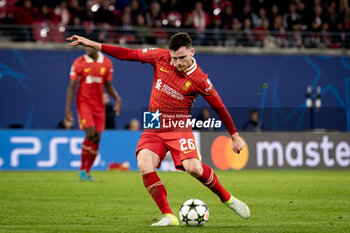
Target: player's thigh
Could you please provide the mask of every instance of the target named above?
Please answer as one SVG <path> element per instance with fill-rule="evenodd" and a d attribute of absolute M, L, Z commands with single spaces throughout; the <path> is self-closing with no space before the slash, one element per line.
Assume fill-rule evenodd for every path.
<path fill-rule="evenodd" d="M 182 132 L 171 132 L 164 134 L 164 138 L 166 145 L 169 149 L 173 158 L 176 168 L 183 170 L 185 170 L 183 166 L 182 161 L 186 160 L 187 159 L 193 158 L 199 161 L 201 161 L 201 157 L 193 134 L 192 131 L 186 131 Z"/>
<path fill-rule="evenodd" d="M 104 131 L 105 125 L 105 112 L 95 112 L 93 115 L 94 127 L 95 125 L 96 131 L 100 133 Z"/>
<path fill-rule="evenodd" d="M 163 141 L 158 137 L 156 133 L 150 132 L 146 132 L 144 131 L 141 136 L 138 143 L 136 151 L 136 153 L 138 164 L 139 167 L 141 172 L 143 172 L 143 168 L 147 168 L 147 172 L 150 168 L 154 170 L 158 167 L 159 169 L 161 161 L 165 158 L 165 157 L 167 150 Z"/>
<path fill-rule="evenodd" d="M 78 108 L 77 111 L 79 124 L 79 128 L 81 129 L 90 128 L 88 127 L 93 127 L 95 128 L 94 120 L 92 111 L 86 108 Z"/>
<path fill-rule="evenodd" d="M 157 167 L 160 163 L 160 157 L 154 152 L 148 149 L 142 149 L 138 152 L 137 159 L 139 169 L 142 174 L 146 174 L 152 172 L 154 172 Z"/>

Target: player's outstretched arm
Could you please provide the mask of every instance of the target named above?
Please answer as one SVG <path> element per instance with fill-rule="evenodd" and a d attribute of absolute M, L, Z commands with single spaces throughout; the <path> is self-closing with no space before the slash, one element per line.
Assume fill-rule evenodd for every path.
<path fill-rule="evenodd" d="M 104 53 L 121 60 L 136 61 L 140 61 L 140 59 L 138 53 L 136 49 L 130 49 L 112 45 L 102 44 L 101 47 L 101 51 Z"/>
<path fill-rule="evenodd" d="M 76 46 L 81 45 L 85 47 L 91 47 L 97 50 L 121 60 L 138 61 L 139 61 L 139 57 L 136 49 L 129 49 L 116 46 L 108 45 L 99 43 L 88 39 L 77 35 L 73 35 L 73 36 L 66 39 L 68 41 L 73 41 L 67 45 L 72 46 Z"/>
<path fill-rule="evenodd" d="M 74 35 L 66 39 L 68 41 L 73 41 L 67 45 L 72 46 L 74 46 L 81 45 L 85 47 L 90 47 L 95 49 L 99 51 L 101 51 L 101 47 L 102 47 L 101 43 L 96 42 L 83 37 L 76 35 Z"/>

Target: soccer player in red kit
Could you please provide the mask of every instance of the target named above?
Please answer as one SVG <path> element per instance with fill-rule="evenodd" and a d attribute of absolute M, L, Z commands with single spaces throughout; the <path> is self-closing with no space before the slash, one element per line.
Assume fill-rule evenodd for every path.
<path fill-rule="evenodd" d="M 72 122 L 74 119 L 71 109 L 71 105 L 74 95 L 75 88 L 78 82 L 79 85 L 76 97 L 76 107 L 78 115 L 79 124 L 79 128 L 85 130 L 85 138 L 82 145 L 81 160 L 81 165 L 79 173 L 80 180 L 85 181 L 94 181 L 90 174 L 90 170 L 98 153 L 101 132 L 103 132 L 105 125 L 105 107 L 103 103 L 103 95 L 104 87 L 109 95 L 117 101 L 114 107 L 118 116 L 120 114 L 121 106 L 121 99 L 111 83 L 113 75 L 113 68 L 111 60 L 106 57 L 95 49 L 90 47 L 85 47 L 86 54 L 76 59 L 71 67 L 70 76 L 70 80 L 67 92 L 66 101 L 66 112 L 65 119 Z"/>
<path fill-rule="evenodd" d="M 177 120 L 181 120 L 183 116 L 189 115 L 191 106 L 196 98 L 200 93 L 217 113 L 231 135 L 233 152 L 239 153 L 244 145 L 243 140 L 239 137 L 231 117 L 218 94 L 209 79 L 207 74 L 203 73 L 193 57 L 194 53 L 190 36 L 186 33 L 177 33 L 170 38 L 169 49 L 127 49 L 98 43 L 79 36 L 73 36 L 67 39 L 71 41 L 70 46 L 81 45 L 94 48 L 121 60 L 138 61 L 151 64 L 154 68 L 153 87 L 150 100 L 150 111 L 155 111 L 152 118 L 158 118 L 161 113 L 164 117 L 173 115 L 179 116 Z M 154 223 L 150 226 L 177 226 L 179 223 L 169 206 L 166 189 L 155 171 L 165 157 L 166 152 L 170 151 L 176 167 L 187 172 L 213 191 L 221 201 L 243 218 L 247 220 L 250 216 L 250 211 L 247 205 L 230 194 L 220 183 L 213 169 L 201 162 L 199 152 L 191 129 L 183 130 L 176 128 L 161 129 L 157 130 L 144 130 L 140 138 L 136 151 L 138 166 L 142 176 L 145 187 L 152 197 L 163 215 L 159 222 Z"/>

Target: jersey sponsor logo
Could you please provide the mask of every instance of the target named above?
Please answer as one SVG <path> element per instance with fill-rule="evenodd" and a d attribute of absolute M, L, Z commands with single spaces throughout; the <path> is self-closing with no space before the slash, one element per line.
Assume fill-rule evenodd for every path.
<path fill-rule="evenodd" d="M 104 68 L 103 66 L 100 70 L 100 75 L 104 75 L 106 70 L 105 66 Z"/>
<path fill-rule="evenodd" d="M 91 69 L 92 68 L 84 68 L 84 72 L 89 72 Z"/>
<path fill-rule="evenodd" d="M 162 91 L 171 96 L 174 98 L 178 99 L 179 100 L 183 100 L 184 98 L 184 96 L 175 90 L 171 87 L 166 84 L 164 84 L 161 90 Z"/>
<path fill-rule="evenodd" d="M 190 81 L 187 81 L 184 87 L 182 87 L 183 90 L 188 91 L 189 87 L 190 87 L 191 83 Z"/>
<path fill-rule="evenodd" d="M 97 83 L 101 83 L 103 82 L 103 78 L 102 77 L 98 77 L 90 76 L 90 75 L 86 77 L 86 83 L 88 84 Z"/>
<path fill-rule="evenodd" d="M 162 84 L 162 80 L 161 79 L 157 79 L 157 82 L 155 88 L 158 90 L 160 90 Z"/>
<path fill-rule="evenodd" d="M 183 100 L 184 98 L 184 96 L 175 90 L 171 87 L 166 84 L 165 83 L 162 87 L 162 81 L 161 79 L 157 79 L 156 85 L 155 88 L 160 91 L 162 91 L 171 96 L 174 98 L 178 99 L 179 100 Z"/>
<path fill-rule="evenodd" d="M 164 72 L 169 73 L 169 71 L 164 69 L 162 66 L 160 69 L 160 71 Z"/>

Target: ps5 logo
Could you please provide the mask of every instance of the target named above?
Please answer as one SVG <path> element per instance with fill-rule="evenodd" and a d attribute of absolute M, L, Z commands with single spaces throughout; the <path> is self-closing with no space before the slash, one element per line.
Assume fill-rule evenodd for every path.
<path fill-rule="evenodd" d="M 24 158 L 26 156 L 37 156 L 43 154 L 43 149 L 42 142 L 39 137 L 29 136 L 14 136 L 9 138 L 11 144 L 15 145 L 15 148 L 11 150 L 9 164 L 11 168 L 20 168 L 21 158 Z M 54 137 L 49 140 L 48 146 L 50 153 L 44 153 L 49 155 L 47 160 L 37 160 L 35 165 L 39 168 L 50 168 L 54 167 L 58 164 L 59 152 L 58 147 L 64 145 L 69 146 L 69 152 L 71 155 L 80 156 L 81 152 L 81 145 L 84 139 L 83 137 Z M 80 166 L 80 160 L 71 160 L 69 164 L 71 168 L 75 168 Z M 97 156 L 94 166 L 99 165 L 100 161 L 100 155 Z M 0 157 L 0 167 L 4 166 L 5 161 Z M 46 145 L 43 146 L 46 148 Z"/>

